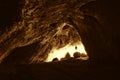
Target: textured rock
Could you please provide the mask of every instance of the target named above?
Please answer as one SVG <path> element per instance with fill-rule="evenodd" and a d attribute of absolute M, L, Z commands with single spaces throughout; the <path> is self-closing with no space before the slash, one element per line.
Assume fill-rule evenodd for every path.
<path fill-rule="evenodd" d="M 88 54 L 90 58 L 90 59 L 97 60 L 104 60 L 108 58 L 114 57 L 114 54 L 112 54 L 113 50 L 108 51 L 110 47 L 112 49 L 112 45 L 108 44 L 113 43 L 108 40 L 111 39 L 110 35 L 112 34 L 112 29 L 110 29 L 111 31 L 107 31 L 108 27 L 106 28 L 104 24 L 103 26 L 104 21 L 102 21 L 101 13 L 102 12 L 98 10 L 99 8 L 96 4 L 98 3 L 92 0 L 54 0 L 56 1 L 48 0 L 25 0 L 23 8 L 22 6 L 21 15 L 21 20 L 12 25 L 3 31 L 1 29 L 0 36 L 0 62 L 5 61 L 3 60 L 7 61 L 7 58 L 12 58 L 12 56 L 13 52 L 20 48 L 23 47 L 21 51 L 25 51 L 23 50 L 25 46 L 25 48 L 27 52 L 26 52 L 29 57 L 26 61 L 21 60 L 21 64 L 25 62 L 30 63 L 44 61 L 47 57 L 52 48 L 57 47 L 58 49 L 65 46 L 65 45 L 69 43 L 73 44 L 73 43 L 78 41 L 82 41 Z M 26 47 L 36 43 L 38 44 L 32 49 L 35 49 L 29 55 L 29 48 L 28 51 Z M 22 52 L 18 54 L 25 54 L 26 53 Z M 116 50 L 115 47 L 114 50 Z M 15 61 L 14 58 L 13 61 Z"/>

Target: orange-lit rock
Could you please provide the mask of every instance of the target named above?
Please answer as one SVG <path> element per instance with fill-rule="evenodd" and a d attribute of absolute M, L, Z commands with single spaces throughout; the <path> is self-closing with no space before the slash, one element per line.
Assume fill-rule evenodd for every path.
<path fill-rule="evenodd" d="M 81 55 L 80 52 L 76 52 L 73 54 L 74 58 L 80 58 Z"/>

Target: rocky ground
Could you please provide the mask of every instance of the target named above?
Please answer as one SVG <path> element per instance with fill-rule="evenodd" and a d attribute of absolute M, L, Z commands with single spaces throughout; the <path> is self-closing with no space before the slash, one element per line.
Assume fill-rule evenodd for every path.
<path fill-rule="evenodd" d="M 105 64 L 92 62 L 86 61 L 81 61 L 75 60 L 69 61 L 70 60 L 66 61 L 58 62 L 44 63 L 38 64 L 16 65 L 6 65 L 2 66 L 1 64 L 0 69 L 0 79 L 3 80 L 49 80 L 47 79 L 52 80 L 79 80 L 83 79 L 84 80 L 111 80 L 118 79 L 118 80 L 120 79 L 119 76 L 119 66 L 114 63 L 114 64 L 109 63 Z"/>

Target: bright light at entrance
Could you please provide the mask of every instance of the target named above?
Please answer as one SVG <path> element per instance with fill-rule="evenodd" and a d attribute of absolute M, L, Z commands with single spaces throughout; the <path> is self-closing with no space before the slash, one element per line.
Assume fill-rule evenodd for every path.
<path fill-rule="evenodd" d="M 70 56 L 73 57 L 73 55 L 75 52 L 79 52 L 87 56 L 87 54 L 83 45 L 81 42 L 77 42 L 79 43 L 75 43 L 74 45 L 69 44 L 62 48 L 58 49 L 55 48 L 51 50 L 51 51 L 48 56 L 46 60 L 46 62 L 50 62 L 51 61 L 55 58 L 58 58 L 60 61 L 60 59 L 65 57 L 66 53 L 69 52 Z M 85 59 L 87 58 L 82 58 Z"/>

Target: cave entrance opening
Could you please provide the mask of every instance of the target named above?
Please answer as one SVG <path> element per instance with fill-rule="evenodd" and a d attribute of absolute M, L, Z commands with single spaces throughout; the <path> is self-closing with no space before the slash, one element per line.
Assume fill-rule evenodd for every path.
<path fill-rule="evenodd" d="M 72 58 L 70 59 L 74 58 L 75 59 L 75 54 L 78 53 L 76 56 L 78 56 L 76 59 L 85 60 L 89 59 L 88 58 L 87 53 L 85 50 L 84 46 L 80 40 L 79 42 L 78 42 L 74 44 L 73 45 L 69 44 L 59 49 L 53 48 L 55 49 L 52 49 L 47 58 L 45 61 L 46 62 L 50 62 L 54 60 L 55 59 L 57 59 L 59 61 L 66 60 Z"/>
<path fill-rule="evenodd" d="M 54 59 L 59 61 L 64 60 L 66 60 L 66 56 L 67 58 L 71 58 L 75 59 L 76 54 L 78 57 L 77 59 L 86 60 L 88 59 L 87 53 L 83 44 L 81 40 L 80 36 L 78 32 L 73 26 L 74 25 L 71 25 L 67 23 L 64 23 L 60 25 L 57 29 L 57 31 L 54 36 L 57 36 L 55 38 L 53 37 L 52 41 L 53 40 L 54 40 L 53 43 L 58 46 L 53 47 L 49 54 L 48 55 L 45 61 L 45 62 L 49 62 L 54 61 Z M 61 46 L 62 44 L 62 48 Z M 60 41 L 62 42 L 59 42 Z"/>

